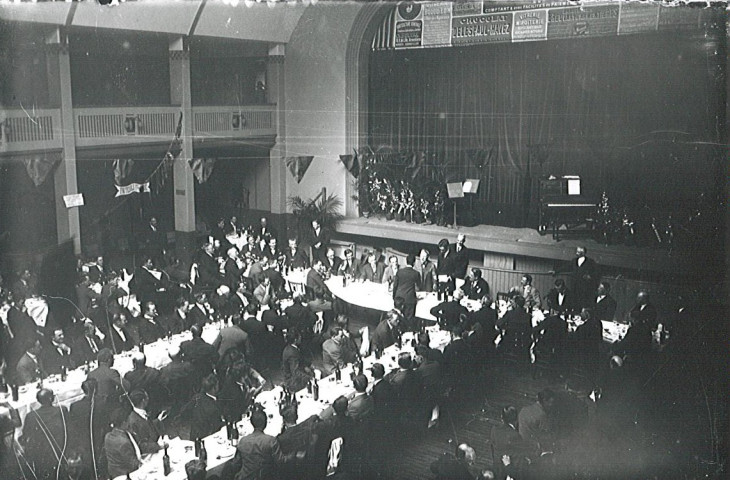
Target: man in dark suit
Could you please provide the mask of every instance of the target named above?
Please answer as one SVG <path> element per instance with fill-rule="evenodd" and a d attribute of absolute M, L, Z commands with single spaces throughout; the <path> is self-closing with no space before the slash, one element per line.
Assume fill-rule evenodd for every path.
<path fill-rule="evenodd" d="M 266 242 L 268 244 L 269 240 L 273 238 L 275 239 L 278 238 L 278 233 L 275 228 L 270 226 L 266 217 L 261 217 L 259 226 L 254 230 L 254 234 L 257 240 Z"/>
<path fill-rule="evenodd" d="M 217 260 L 214 256 L 215 246 L 211 241 L 207 241 L 203 246 L 202 250 L 197 256 L 194 263 L 197 264 L 198 277 L 196 281 L 196 287 L 214 289 L 218 287 L 222 282 L 222 280 Z"/>
<path fill-rule="evenodd" d="M 66 420 L 68 412 L 65 406 L 53 406 L 55 397 L 52 391 L 44 388 L 38 391 L 36 398 L 40 406 L 28 414 L 25 419 L 20 442 L 25 451 L 25 458 L 33 464 L 36 478 L 55 478 L 57 469 L 64 453 L 63 449 L 67 441 L 67 433 Z"/>
<path fill-rule="evenodd" d="M 339 270 L 342 263 L 342 259 L 336 256 L 334 250 L 330 248 L 328 248 L 324 259 L 322 259 L 322 263 L 328 275 L 337 275 Z M 317 260 L 313 259 L 313 263 Z"/>
<path fill-rule="evenodd" d="M 130 391 L 128 382 L 122 380 L 118 371 L 113 369 L 114 357 L 113 352 L 107 348 L 103 348 L 97 356 L 98 367 L 87 374 L 87 379 L 95 379 L 97 384 L 95 397 L 98 407 L 103 408 L 105 413 L 109 413 L 113 409 L 118 407 L 120 395 L 124 392 Z"/>
<path fill-rule="evenodd" d="M 104 451 L 106 455 L 108 473 L 110 478 L 114 479 L 128 474 L 138 469 L 141 465 L 141 459 L 138 452 L 139 446 L 128 431 L 126 425 L 126 417 L 124 409 L 119 408 L 113 411 L 110 419 L 113 427 L 111 431 L 104 436 Z"/>
<path fill-rule="evenodd" d="M 318 478 L 314 475 L 318 467 L 314 461 L 314 454 L 317 438 L 316 432 L 322 420 L 316 414 L 297 424 L 298 414 L 296 406 L 286 406 L 281 410 L 282 419 L 284 423 L 284 431 L 276 437 L 284 455 L 300 452 L 306 452 L 304 460 L 300 463 L 289 463 L 278 466 L 278 478 L 295 478 L 304 480 Z"/>
<path fill-rule="evenodd" d="M 559 314 L 572 313 L 576 308 L 576 304 L 574 296 L 572 292 L 568 290 L 565 281 L 559 277 L 554 283 L 554 288 L 551 289 L 545 297 L 546 303 L 549 309 Z"/>
<path fill-rule="evenodd" d="M 309 268 L 310 263 L 309 258 L 305 251 L 299 248 L 298 241 L 295 239 L 288 239 L 288 248 L 285 253 L 285 265 L 290 269 L 304 269 Z"/>
<path fill-rule="evenodd" d="M 355 361 L 357 353 L 350 348 L 351 343 L 346 340 L 345 331 L 340 325 L 333 325 L 329 331 L 329 338 L 323 342 L 322 346 L 323 368 L 324 375 L 330 375 L 337 367 L 342 368 L 347 364 Z"/>
<path fill-rule="evenodd" d="M 151 217 L 148 224 L 144 230 L 143 239 L 145 249 L 151 257 L 161 259 L 164 254 L 167 247 L 167 238 L 166 233 L 162 231 L 155 217 Z"/>
<path fill-rule="evenodd" d="M 144 305 L 144 311 L 143 316 L 139 319 L 139 323 L 138 327 L 141 341 L 145 344 L 150 344 L 165 336 L 169 333 L 158 320 L 158 314 L 156 304 L 153 302 L 146 302 Z"/>
<path fill-rule="evenodd" d="M 421 394 L 422 388 L 418 374 L 413 369 L 413 361 L 410 353 L 406 352 L 400 352 L 398 359 L 398 369 L 389 375 L 389 380 L 393 388 L 396 400 L 393 404 L 394 412 L 394 417 L 398 419 L 402 424 L 404 422 L 409 423 L 423 415 L 419 397 Z"/>
<path fill-rule="evenodd" d="M 216 396 L 219 390 L 218 380 L 215 374 L 210 374 L 202 380 L 200 392 L 194 395 L 181 414 L 190 418 L 190 438 L 193 439 L 203 438 L 220 430 L 224 424 L 223 417 L 223 412 Z"/>
<path fill-rule="evenodd" d="M 142 454 L 155 453 L 161 449 L 161 443 L 159 440 L 163 431 L 160 419 L 154 419 L 150 418 L 147 408 L 149 400 L 147 393 L 142 390 L 134 390 L 129 395 L 129 399 L 132 404 L 132 410 L 129 414 L 126 420 L 127 427 Z"/>
<path fill-rule="evenodd" d="M 250 421 L 254 429 L 252 433 L 240 439 L 237 450 L 242 462 L 241 468 L 236 478 L 241 480 L 256 479 L 275 479 L 275 466 L 291 462 L 296 458 L 296 453 L 283 454 L 277 439 L 264 433 L 267 423 L 266 412 L 256 409 L 251 415 Z"/>
<path fill-rule="evenodd" d="M 223 283 L 228 286 L 231 290 L 235 290 L 241 278 L 241 275 L 245 268 L 245 264 L 240 259 L 238 255 L 238 249 L 232 245 L 226 252 L 227 257 L 224 263 L 224 278 Z"/>
<path fill-rule="evenodd" d="M 333 295 L 329 288 L 324 281 L 324 268 L 321 261 L 315 261 L 314 265 L 309 271 L 307 275 L 306 288 L 308 295 L 311 295 L 307 306 L 315 312 L 331 312 L 333 308 L 332 305 Z"/>
<path fill-rule="evenodd" d="M 344 251 L 344 257 L 345 257 L 338 270 L 338 275 L 344 275 L 348 276 L 352 278 L 357 278 L 359 271 L 359 267 L 357 262 L 354 257 L 354 252 L 349 248 Z"/>
<path fill-rule="evenodd" d="M 471 268 L 471 278 L 466 281 L 462 288 L 467 298 L 474 300 L 478 300 L 485 296 L 490 294 L 490 290 L 487 281 L 482 278 L 482 271 L 477 268 Z"/>
<path fill-rule="evenodd" d="M 311 247 L 312 260 L 319 259 L 324 261 L 328 247 L 329 241 L 329 236 L 327 231 L 321 225 L 317 219 L 314 219 L 311 224 L 312 227 L 310 231 L 310 239 L 309 239 Z"/>
<path fill-rule="evenodd" d="M 92 447 L 92 437 L 93 439 L 93 447 L 96 458 L 100 453 L 104 437 L 111 429 L 108 413 L 98 407 L 94 398 L 97 388 L 97 382 L 94 378 L 83 381 L 81 387 L 85 397 L 70 405 L 69 412 L 68 428 L 72 438 L 71 444 L 85 453 L 85 457 L 91 459 Z"/>
<path fill-rule="evenodd" d="M 600 280 L 600 275 L 598 265 L 593 259 L 586 256 L 587 249 L 583 246 L 576 247 L 576 256 L 571 265 L 571 276 L 572 282 L 571 287 L 575 297 L 576 308 L 579 309 L 585 307 L 592 306 L 594 301 L 594 296 Z"/>
<path fill-rule="evenodd" d="M 13 338 L 12 344 L 20 345 L 16 355 L 12 359 L 15 364 L 23 352 L 23 346 L 35 339 L 38 335 L 38 327 L 33 318 L 29 315 L 24 301 L 19 301 L 15 300 L 11 306 L 7 313 L 7 318 L 8 326 Z"/>
<path fill-rule="evenodd" d="M 25 352 L 20 358 L 17 363 L 15 371 L 15 380 L 18 385 L 24 385 L 32 382 L 40 378 L 44 371 L 41 361 L 42 349 L 41 341 L 37 338 L 27 340 Z"/>
<path fill-rule="evenodd" d="M 183 360 L 179 347 L 171 346 L 168 352 L 171 362 L 159 369 L 162 384 L 166 387 L 168 393 L 171 406 L 171 412 L 177 412 L 191 397 L 193 393 L 195 373 L 192 364 Z"/>
<path fill-rule="evenodd" d="M 93 287 L 89 274 L 81 273 L 79 282 L 76 286 L 77 305 L 79 309 L 85 316 L 88 315 L 89 306 L 92 300 L 92 299 L 99 300 L 101 299 L 101 292 L 98 291 L 98 287 Z"/>
<path fill-rule="evenodd" d="M 354 377 L 353 384 L 356 393 L 353 398 L 349 401 L 348 406 L 347 413 L 349 417 L 356 421 L 363 421 L 368 419 L 374 412 L 374 400 L 367 392 L 368 380 L 366 376 L 362 374 L 360 374 Z"/>
<path fill-rule="evenodd" d="M 397 312 L 392 310 L 387 312 L 385 317 L 378 325 L 372 334 L 371 343 L 371 351 L 378 351 L 382 353 L 385 349 L 395 343 L 396 339 L 400 334 L 399 328 L 400 316 Z"/>
<path fill-rule="evenodd" d="M 447 300 L 437 305 L 430 310 L 431 315 L 432 315 L 438 319 L 439 323 L 449 330 L 460 323 L 462 315 L 468 315 L 468 310 L 460 303 L 464 295 L 463 290 L 456 290 L 454 293 L 453 300 Z"/>
<path fill-rule="evenodd" d="M 262 253 L 260 248 L 256 242 L 256 238 L 251 234 L 247 239 L 247 243 L 243 246 L 241 250 L 241 254 L 244 258 L 248 255 L 255 259 L 261 258 Z"/>
<path fill-rule="evenodd" d="M 72 348 L 66 344 L 64 331 L 60 328 L 55 328 L 50 342 L 46 343 L 42 349 L 41 358 L 41 363 L 45 369 L 45 373 L 50 375 L 61 373 L 62 369 L 70 370 L 75 367 L 72 358 Z"/>
<path fill-rule="evenodd" d="M 128 322 L 126 313 L 122 312 L 118 312 L 113 315 L 112 320 L 112 325 L 106 337 L 106 346 L 116 353 L 119 353 L 131 350 L 134 346 L 134 341 L 131 333 L 128 328 Z"/>
<path fill-rule="evenodd" d="M 657 321 L 657 309 L 650 301 L 648 292 L 644 291 L 638 292 L 636 302 L 630 311 L 629 316 L 632 322 L 647 324 L 652 329 L 656 327 Z"/>
<path fill-rule="evenodd" d="M 268 258 L 271 263 L 276 263 L 283 254 L 278 245 L 277 238 L 273 237 L 268 240 L 267 244 L 263 247 L 262 252 L 262 257 Z"/>
<path fill-rule="evenodd" d="M 594 309 L 594 317 L 601 321 L 613 321 L 614 319 L 617 306 L 617 302 L 610 294 L 611 285 L 606 281 L 601 281 L 598 286 Z"/>
<path fill-rule="evenodd" d="M 421 288 L 423 291 L 430 292 L 434 291 L 437 282 L 436 265 L 431 261 L 429 252 L 425 248 L 420 251 L 419 257 L 414 268 L 418 271 L 421 276 Z"/>
<path fill-rule="evenodd" d="M 454 384 L 465 381 L 468 377 L 472 365 L 470 348 L 465 339 L 467 333 L 462 325 L 455 325 L 451 333 L 451 341 L 444 349 L 444 363 L 445 377 Z"/>
<path fill-rule="evenodd" d="M 156 269 L 150 256 L 146 256 L 141 266 L 135 270 L 134 276 L 130 285 L 132 292 L 136 294 L 139 300 L 143 303 L 156 300 L 158 293 L 165 291 L 169 282 L 168 281 L 165 273 Z"/>
<path fill-rule="evenodd" d="M 83 335 L 79 337 L 74 341 L 72 349 L 72 360 L 75 365 L 82 365 L 88 362 L 95 360 L 99 351 L 103 348 L 103 344 L 101 340 L 96 334 L 96 327 L 91 319 L 86 319 L 84 322 L 84 327 Z"/>
<path fill-rule="evenodd" d="M 453 253 L 454 277 L 457 278 L 464 279 L 466 276 L 469 260 L 469 256 L 468 249 L 465 245 L 465 234 L 459 234 L 453 249 Z"/>
<path fill-rule="evenodd" d="M 202 292 L 197 292 L 194 296 L 195 303 L 190 306 L 187 317 L 187 325 L 197 325 L 202 326 L 210 322 L 213 314 L 207 300 L 207 295 Z"/>
<path fill-rule="evenodd" d="M 416 305 L 417 301 L 416 291 L 420 290 L 421 282 L 421 276 L 413 267 L 415 263 L 415 255 L 409 254 L 406 260 L 406 266 L 398 270 L 395 276 L 393 284 L 393 298 L 403 298 L 404 302 L 403 307 L 403 313 L 407 326 L 412 329 L 415 328 L 414 322 Z"/>
<path fill-rule="evenodd" d="M 365 281 L 369 281 L 375 283 L 381 283 L 383 278 L 385 268 L 384 264 L 378 262 L 376 254 L 374 252 L 368 254 L 367 261 L 360 269 L 360 274 L 359 278 Z"/>
<path fill-rule="evenodd" d="M 497 326 L 502 332 L 502 338 L 499 344 L 499 351 L 520 355 L 527 355 L 530 344 L 530 335 L 532 327 L 530 315 L 524 310 L 525 299 L 519 295 L 515 295 L 510 300 L 510 307 L 503 317 L 497 321 Z"/>
<path fill-rule="evenodd" d="M 146 392 L 149 399 L 148 406 L 150 412 L 157 413 L 167 403 L 168 397 L 167 390 L 159 370 L 146 365 L 146 356 L 140 352 L 135 352 L 132 357 L 133 370 L 125 374 L 124 379 L 129 385 L 131 390 L 142 390 Z"/>
<path fill-rule="evenodd" d="M 249 339 L 249 334 L 243 330 L 243 326 L 244 318 L 238 317 L 234 325 L 225 327 L 220 330 L 212 345 L 218 353 L 220 358 L 230 349 L 235 349 L 244 354 L 247 359 L 250 359 L 253 353 Z"/>
<path fill-rule="evenodd" d="M 198 325 L 193 325 L 190 330 L 193 339 L 183 342 L 180 346 L 181 353 L 184 360 L 190 362 L 194 367 L 196 374 L 196 382 L 198 382 L 207 375 L 212 372 L 214 364 L 218 361 L 219 355 L 216 349 L 201 338 L 202 332 L 202 327 Z"/>

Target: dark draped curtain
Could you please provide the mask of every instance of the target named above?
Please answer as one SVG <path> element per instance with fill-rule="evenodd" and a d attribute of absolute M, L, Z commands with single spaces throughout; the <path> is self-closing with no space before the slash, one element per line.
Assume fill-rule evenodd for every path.
<path fill-rule="evenodd" d="M 709 40 L 702 32 L 673 33 L 431 49 L 372 52 L 370 61 L 369 122 L 370 146 L 398 151 L 427 151 L 430 164 L 437 164 L 446 171 L 446 181 L 478 178 L 482 181 L 473 210 L 481 215 L 480 222 L 522 226 L 535 223 L 538 178 L 549 175 L 581 175 L 584 192 L 598 198 L 604 189 L 617 203 L 669 208 L 691 200 L 699 192 L 714 188 L 723 155 L 720 121 L 725 107 L 723 50 L 717 43 L 724 42 L 722 32 Z"/>

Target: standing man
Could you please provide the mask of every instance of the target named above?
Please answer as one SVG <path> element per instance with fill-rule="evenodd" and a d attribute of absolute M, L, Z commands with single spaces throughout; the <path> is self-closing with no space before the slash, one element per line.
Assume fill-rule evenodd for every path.
<path fill-rule="evenodd" d="M 587 249 L 583 246 L 576 247 L 576 259 L 571 263 L 572 290 L 575 296 L 576 307 L 579 308 L 589 307 L 593 305 L 595 293 L 598 287 L 600 276 L 597 263 L 592 259 L 586 256 Z"/>
<path fill-rule="evenodd" d="M 610 294 L 611 285 L 606 281 L 600 281 L 597 291 L 597 295 L 594 310 L 594 316 L 599 320 L 613 321 L 617 307 L 617 302 Z"/>
<path fill-rule="evenodd" d="M 324 260 L 328 248 L 329 238 L 328 234 L 317 219 L 313 219 L 311 223 L 310 239 L 312 260 L 313 262 L 318 259 Z"/>
<path fill-rule="evenodd" d="M 238 454 L 242 461 L 241 468 L 235 478 L 239 480 L 252 480 L 256 479 L 267 480 L 275 478 L 275 466 L 291 462 L 296 458 L 296 454 L 284 455 L 276 438 L 264 433 L 267 423 L 267 416 L 265 412 L 257 408 L 251 414 L 250 421 L 254 429 L 252 433 L 242 438 L 237 446 Z"/>
<path fill-rule="evenodd" d="M 421 288 L 421 276 L 413 267 L 415 263 L 415 255 L 409 254 L 406 260 L 406 267 L 398 270 L 393 281 L 393 298 L 403 298 L 404 302 L 403 310 L 406 326 L 410 328 L 414 328 L 414 322 L 417 299 L 416 292 Z"/>
<path fill-rule="evenodd" d="M 414 268 L 418 271 L 421 276 L 421 290 L 428 292 L 433 292 L 437 281 L 436 266 L 430 259 L 429 251 L 425 248 L 420 251 L 419 257 Z"/>
<path fill-rule="evenodd" d="M 453 263 L 454 261 L 454 276 L 457 278 L 464 279 L 466 275 L 469 261 L 469 256 L 467 247 L 465 245 L 465 234 L 458 234 L 453 254 L 454 256 Z"/>

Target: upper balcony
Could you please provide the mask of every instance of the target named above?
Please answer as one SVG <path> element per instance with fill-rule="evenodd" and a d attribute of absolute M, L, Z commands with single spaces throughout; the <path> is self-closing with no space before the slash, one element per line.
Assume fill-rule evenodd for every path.
<path fill-rule="evenodd" d="M 75 108 L 73 114 L 76 147 L 81 149 L 107 147 L 141 146 L 168 143 L 174 135 L 182 111 L 180 107 L 170 106 L 153 107 L 131 107 Z M 276 105 L 255 105 L 251 106 L 205 106 L 193 107 L 193 141 L 195 146 L 212 145 L 232 140 L 261 137 L 272 137 L 276 135 L 277 117 Z M 60 109 L 48 109 L 29 111 L 21 109 L 0 110 L 0 155 L 37 152 L 62 149 L 63 128 Z"/>

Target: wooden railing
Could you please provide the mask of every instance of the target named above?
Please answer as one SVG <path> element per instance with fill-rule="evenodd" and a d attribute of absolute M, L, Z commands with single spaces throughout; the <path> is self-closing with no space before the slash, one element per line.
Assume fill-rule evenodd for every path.
<path fill-rule="evenodd" d="M 60 110 L 56 109 L 29 110 L 25 109 L 9 109 L 0 111 L 0 153 L 30 152 L 39 150 L 58 149 L 62 148 Z"/>
<path fill-rule="evenodd" d="M 193 108 L 194 122 L 194 128 L 196 139 L 201 139 L 209 137 L 224 136 L 230 138 L 236 138 L 252 136 L 276 135 L 276 105 L 261 105 L 259 106 L 206 106 Z"/>
<path fill-rule="evenodd" d="M 158 107 L 130 107 L 80 108 L 74 109 L 74 116 L 76 131 L 76 147 L 90 147 L 117 144 L 125 145 L 169 142 L 175 132 L 181 109 L 173 106 L 160 106 Z"/>

